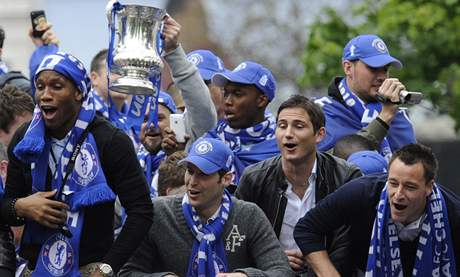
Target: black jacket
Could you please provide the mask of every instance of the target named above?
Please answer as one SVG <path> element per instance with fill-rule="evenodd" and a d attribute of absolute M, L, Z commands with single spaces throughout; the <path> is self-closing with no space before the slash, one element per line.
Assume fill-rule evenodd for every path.
<path fill-rule="evenodd" d="M 3 224 L 0 228 L 0 276 L 4 277 L 13 276 L 16 268 L 15 248 L 13 244 L 13 238 L 12 233 L 9 227 Z"/>
<path fill-rule="evenodd" d="M 287 199 L 284 194 L 288 186 L 281 164 L 281 156 L 279 155 L 250 166 L 244 171 L 235 195 L 239 198 L 248 201 L 256 203 L 264 212 L 273 226 L 275 232 L 278 237 L 280 233 L 287 203 Z M 357 167 L 346 162 L 327 153 L 317 152 L 317 165 L 316 190 L 315 198 L 317 203 L 340 186 L 349 181 L 362 175 Z M 346 232 L 340 231 L 341 235 L 337 237 L 330 233 L 326 240 L 326 247 L 331 250 L 331 260 L 342 275 L 347 275 L 348 271 L 346 248 L 344 244 Z"/>
<path fill-rule="evenodd" d="M 119 268 L 125 263 L 141 242 L 143 238 L 148 231 L 152 221 L 153 210 L 146 181 L 138 162 L 131 140 L 122 130 L 116 128 L 100 116 L 96 116 L 92 123 L 93 127 L 90 132 L 95 139 L 103 172 L 109 186 L 119 198 L 122 205 L 126 209 L 127 218 L 123 228 L 115 242 L 113 233 L 114 201 L 101 203 L 85 207 L 85 216 L 81 235 L 79 257 L 80 266 L 95 262 L 103 262 L 111 265 L 114 272 L 118 272 Z M 1 213 L 5 222 L 14 227 L 25 223 L 17 219 L 11 209 L 11 201 L 16 198 L 21 198 L 32 194 L 32 179 L 30 165 L 22 162 L 13 154 L 13 149 L 23 137 L 29 124 L 25 124 L 16 131 L 8 150 L 9 162 L 5 193 L 5 197 L 1 206 Z M 28 244 L 22 242 L 20 256 L 29 261 L 29 268 L 33 269 L 42 245 Z M 51 190 L 51 172 L 49 167 L 46 186 L 47 190 Z"/>
<path fill-rule="evenodd" d="M 383 174 L 372 174 L 356 179 L 345 185 L 325 199 L 305 216 L 298 221 L 294 231 L 295 240 L 304 255 L 324 249 L 323 242 L 323 235 L 343 224 L 349 226 L 349 239 L 351 243 L 350 253 L 351 259 L 350 264 L 353 268 L 365 272 L 367 263 L 370 241 L 378 205 L 382 191 L 388 179 L 387 173 Z M 445 200 L 447 209 L 456 264 L 457 275 L 460 271 L 460 222 L 460 198 L 452 192 L 440 185 L 440 190 Z M 399 241 L 400 255 L 404 276 L 411 276 L 415 260 L 419 237 L 410 242 Z M 326 219 L 323 214 L 331 214 Z"/>

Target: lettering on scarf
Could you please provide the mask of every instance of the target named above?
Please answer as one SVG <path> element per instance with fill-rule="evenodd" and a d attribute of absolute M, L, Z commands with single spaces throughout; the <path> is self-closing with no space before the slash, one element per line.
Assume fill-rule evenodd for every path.
<path fill-rule="evenodd" d="M 134 95 L 132 102 L 133 100 L 133 104 L 134 103 L 132 111 L 130 111 L 134 116 L 139 117 L 141 116 L 142 108 L 144 104 L 145 100 L 145 96 L 141 95 L 136 95 L 135 97 Z"/>
<path fill-rule="evenodd" d="M 400 254 L 400 250 L 396 243 L 398 242 L 398 238 L 396 225 L 392 222 L 388 224 L 389 243 L 390 245 L 391 264 L 391 268 L 394 272 L 398 270 L 401 266 Z"/>
<path fill-rule="evenodd" d="M 238 225 L 233 225 L 232 229 L 229 235 L 227 236 L 226 241 L 226 250 L 231 252 L 234 253 L 235 251 L 235 247 L 237 246 L 241 246 L 241 242 L 243 242 L 244 241 L 246 237 L 245 235 L 241 235 L 238 229 Z"/>

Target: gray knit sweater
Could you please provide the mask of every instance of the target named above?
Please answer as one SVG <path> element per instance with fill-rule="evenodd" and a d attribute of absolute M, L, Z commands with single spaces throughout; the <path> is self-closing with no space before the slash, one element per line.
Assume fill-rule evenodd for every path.
<path fill-rule="evenodd" d="M 194 237 L 187 225 L 182 209 L 182 196 L 175 196 L 171 197 L 161 197 L 154 200 L 154 214 L 153 223 L 148 235 L 132 257 L 119 273 L 119 277 L 158 277 L 173 274 L 180 276 L 185 276 L 188 268 L 189 258 L 192 252 Z M 232 196 L 233 206 L 226 224 L 223 236 L 225 251 L 230 272 L 243 272 L 249 276 L 295 276 L 289 266 L 286 256 L 283 252 L 268 220 L 260 209 L 255 204 L 238 200 Z"/>

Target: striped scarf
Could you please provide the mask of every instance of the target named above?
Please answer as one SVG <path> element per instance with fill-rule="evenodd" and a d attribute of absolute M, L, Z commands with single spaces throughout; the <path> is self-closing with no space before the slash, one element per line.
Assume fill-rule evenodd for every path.
<path fill-rule="evenodd" d="M 222 236 L 224 228 L 233 204 L 229 193 L 225 189 L 223 196 L 218 216 L 210 223 L 203 225 L 196 211 L 189 203 L 188 194 L 184 195 L 182 203 L 183 212 L 188 226 L 192 232 L 195 238 L 193 245 L 192 253 L 190 257 L 189 262 L 187 277 L 199 277 L 214 276 L 220 272 L 227 272 L 228 268 Z"/>
<path fill-rule="evenodd" d="M 435 184 L 426 204 L 426 210 L 427 216 L 423 222 L 419 237 L 418 244 L 412 276 L 456 276 L 456 266 L 446 205 L 439 187 Z M 392 276 L 403 276 L 403 272 L 400 254 L 398 232 L 396 226 L 392 221 L 387 191 L 387 185 L 382 191 L 373 228 L 365 277 Z M 441 249 L 446 251 L 437 251 Z"/>

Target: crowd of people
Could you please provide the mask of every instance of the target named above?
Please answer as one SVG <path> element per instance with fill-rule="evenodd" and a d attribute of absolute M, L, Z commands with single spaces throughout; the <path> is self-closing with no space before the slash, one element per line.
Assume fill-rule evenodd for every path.
<path fill-rule="evenodd" d="M 295 94 L 278 107 L 275 116 L 266 107 L 278 94 L 276 78 L 265 66 L 249 58 L 231 70 L 226 68 L 221 58 L 205 48 L 186 53 L 180 43 L 181 25 L 167 14 L 161 34 L 163 45 L 162 59 L 168 66 L 173 84 L 145 109 L 144 122 L 131 122 L 127 117 L 133 96 L 110 90 L 110 83 L 121 76 L 108 69 L 109 49 L 102 49 L 94 55 L 89 72 L 75 55 L 59 51 L 59 40 L 48 23 L 42 37 L 30 36 L 36 48 L 30 59 L 30 80 L 21 74 L 19 83 L 1 59 L 4 31 L 0 29 L 0 210 L 0 276 L 70 276 L 75 277 L 206 276 L 457 276 L 460 267 L 460 218 L 460 198 L 437 182 L 438 162 L 431 149 L 418 143 L 406 109 L 400 105 L 400 92 L 407 89 L 401 81 L 389 75 L 390 67 L 402 68 L 402 62 L 391 56 L 384 41 L 376 35 L 358 35 L 345 44 L 342 58 L 343 76 L 333 78 L 326 96 L 312 99 Z M 170 125 L 170 115 L 184 114 L 186 141 L 179 141 Z M 175 99 L 169 90 L 179 90 L 181 99 Z"/>

